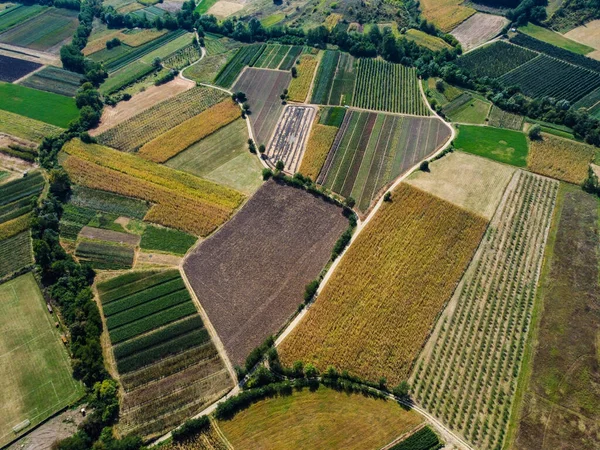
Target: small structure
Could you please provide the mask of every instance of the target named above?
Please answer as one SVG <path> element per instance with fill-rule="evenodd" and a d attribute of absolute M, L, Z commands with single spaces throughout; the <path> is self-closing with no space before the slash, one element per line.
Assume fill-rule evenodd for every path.
<path fill-rule="evenodd" d="M 49 313 L 52 314 L 53 314 L 53 310 L 51 305 L 49 304 L 51 303 L 47 303 L 47 308 Z"/>

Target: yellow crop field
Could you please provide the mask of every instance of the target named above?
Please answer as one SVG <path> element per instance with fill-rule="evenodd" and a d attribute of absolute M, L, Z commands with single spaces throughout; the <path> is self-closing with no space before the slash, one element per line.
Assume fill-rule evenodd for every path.
<path fill-rule="evenodd" d="M 0 240 L 3 240 L 13 236 L 29 228 L 31 220 L 31 214 L 29 213 L 18 217 L 12 220 L 0 224 Z"/>
<path fill-rule="evenodd" d="M 297 328 L 284 340 L 279 348 L 282 361 L 289 365 L 298 360 L 312 363 L 322 371 L 330 365 L 373 381 L 385 377 L 392 386 L 408 378 L 411 367 L 441 310 L 451 297 L 474 253 L 487 226 L 487 220 L 404 183 L 392 192 L 392 201 L 385 204 L 348 249 L 329 281 Z"/>
<path fill-rule="evenodd" d="M 145 200 L 154 204 L 145 216 L 146 220 L 199 235 L 206 236 L 227 219 L 243 200 L 244 195 L 236 191 L 197 177 L 144 160 L 136 156 L 120 152 L 99 145 L 85 144 L 78 140 L 72 140 L 62 149 L 68 156 L 63 163 L 64 168 L 68 171 L 73 181 L 84 186 L 116 193 Z"/>
<path fill-rule="evenodd" d="M 167 132 L 163 134 L 141 147 L 139 151 L 139 155 L 154 162 L 161 163 L 165 162 L 187 148 L 240 117 L 241 113 L 239 106 L 229 99 L 221 102 L 194 117 L 189 119 Z"/>
<path fill-rule="evenodd" d="M 319 124 L 314 124 L 311 134 L 309 138 L 305 152 L 303 156 L 299 170 L 300 173 L 311 178 L 312 180 L 316 180 L 323 165 L 337 133 L 339 129 L 337 127 Z"/>
<path fill-rule="evenodd" d="M 127 33 L 122 30 L 116 30 L 106 33 L 95 39 L 89 42 L 83 50 L 83 55 L 88 56 L 105 48 L 106 48 L 106 42 L 115 38 L 117 38 L 123 43 L 132 47 L 136 47 L 151 41 L 167 33 L 167 29 L 160 30 L 148 29 L 144 29 L 133 33 Z"/>
<path fill-rule="evenodd" d="M 288 91 L 289 98 L 291 101 L 304 102 L 308 94 L 313 77 L 318 64 L 317 58 L 311 55 L 302 55 L 300 58 L 300 63 L 295 66 L 297 70 L 297 77 L 292 79 Z"/>
<path fill-rule="evenodd" d="M 329 31 L 332 31 L 343 17 L 343 15 L 336 13 L 330 13 L 325 20 L 324 25 Z"/>
<path fill-rule="evenodd" d="M 564 181 L 576 184 L 581 184 L 587 177 L 589 165 L 595 157 L 595 150 L 592 146 L 547 134 L 542 132 L 542 139 L 530 141 L 530 147 L 527 162 L 528 168 L 534 172 Z"/>
<path fill-rule="evenodd" d="M 432 22 L 444 32 L 449 32 L 476 12 L 473 8 L 462 6 L 463 0 L 421 0 L 420 4 L 423 16 L 429 21 Z"/>

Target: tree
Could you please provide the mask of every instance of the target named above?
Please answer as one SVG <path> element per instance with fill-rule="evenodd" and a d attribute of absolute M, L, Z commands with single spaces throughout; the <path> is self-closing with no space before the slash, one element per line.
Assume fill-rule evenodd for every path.
<path fill-rule="evenodd" d="M 246 114 L 250 113 L 250 106 L 248 102 L 244 102 L 242 106 L 243 109 Z"/>
<path fill-rule="evenodd" d="M 304 302 L 307 303 L 312 300 L 316 293 L 318 289 L 319 285 L 319 281 L 318 280 L 314 280 L 312 281 L 306 285 L 305 289 L 304 298 Z"/>
<path fill-rule="evenodd" d="M 541 129 L 540 125 L 534 124 L 529 130 L 528 135 L 531 140 L 540 140 L 541 138 Z"/>
<path fill-rule="evenodd" d="M 429 172 L 429 161 L 424 161 L 420 163 L 419 169 L 424 172 Z"/>
<path fill-rule="evenodd" d="M 158 57 L 154 58 L 152 65 L 155 69 L 160 69 L 161 67 L 161 59 Z"/>
<path fill-rule="evenodd" d="M 394 396 L 395 396 L 402 400 L 407 400 L 409 397 L 410 386 L 407 381 L 402 381 L 399 385 L 394 388 L 392 392 Z"/>
<path fill-rule="evenodd" d="M 442 79 L 438 79 L 435 84 L 436 88 L 438 91 L 443 93 L 445 89 L 445 85 L 443 80 Z"/>
<path fill-rule="evenodd" d="M 276 167 L 275 165 L 276 170 L 281 171 L 283 170 L 285 166 L 283 161 L 279 160 L 276 163 Z"/>
<path fill-rule="evenodd" d="M 293 66 L 291 69 L 291 74 L 293 78 L 297 78 L 298 74 L 297 68 Z"/>
<path fill-rule="evenodd" d="M 356 202 L 354 198 L 350 196 L 348 197 L 347 197 L 345 201 L 345 205 L 349 208 L 353 208 L 354 207 Z"/>
<path fill-rule="evenodd" d="M 262 178 L 265 182 L 266 181 L 273 176 L 273 173 L 271 169 L 267 168 L 263 168 L 262 171 Z"/>
<path fill-rule="evenodd" d="M 260 144 L 259 148 L 259 152 L 261 155 L 265 153 L 266 149 L 264 144 Z"/>
<path fill-rule="evenodd" d="M 50 192 L 62 201 L 66 200 L 70 192 L 71 188 L 71 184 L 70 179 L 68 174 L 63 168 L 51 170 L 49 174 L 50 188 Z"/>
<path fill-rule="evenodd" d="M 383 198 L 383 201 L 386 202 L 391 202 L 392 199 L 391 192 L 387 191 L 389 192 L 386 192 Z"/>

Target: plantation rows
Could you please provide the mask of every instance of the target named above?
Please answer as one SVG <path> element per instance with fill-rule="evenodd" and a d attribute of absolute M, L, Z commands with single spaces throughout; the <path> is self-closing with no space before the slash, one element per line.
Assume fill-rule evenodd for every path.
<path fill-rule="evenodd" d="M 600 73 L 590 71 L 544 55 L 539 56 L 500 78 L 501 82 L 506 86 L 518 85 L 525 95 L 532 97 L 548 96 L 575 102 L 600 86 Z"/>
<path fill-rule="evenodd" d="M 437 435 L 427 426 L 414 433 L 404 440 L 390 448 L 389 450 L 437 450 L 443 447 Z"/>
<path fill-rule="evenodd" d="M 426 116 L 430 113 L 422 98 L 415 69 L 374 59 L 360 59 L 358 67 L 358 73 L 354 95 L 353 103 L 355 107 L 375 110 Z"/>
<path fill-rule="evenodd" d="M 135 252 L 134 247 L 98 241 L 82 241 L 76 248 L 75 254 L 80 261 L 88 263 L 95 269 L 104 270 L 111 270 L 128 269 L 133 266 Z"/>
<path fill-rule="evenodd" d="M 297 46 L 292 46 L 279 67 L 280 70 L 290 70 L 294 65 L 304 49 L 304 47 L 296 45 Z"/>
<path fill-rule="evenodd" d="M 5 184 L 0 187 L 0 224 L 16 218 L 31 211 L 33 207 L 33 203 L 37 198 L 43 189 L 45 182 L 43 175 L 39 171 L 27 176 Z"/>
<path fill-rule="evenodd" d="M 286 45 L 272 44 L 268 44 L 264 50 L 261 55 L 252 66 L 258 68 L 264 68 L 277 69 L 287 54 L 291 47 Z"/>
<path fill-rule="evenodd" d="M 493 105 L 489 115 L 488 125 L 492 127 L 509 129 L 516 130 L 521 130 L 522 128 L 524 118 L 522 116 L 505 111 Z"/>
<path fill-rule="evenodd" d="M 88 226 L 93 226 L 99 228 L 107 228 L 109 229 L 114 227 L 114 222 L 119 216 L 115 214 L 108 214 L 99 212 L 88 208 L 76 206 L 72 204 L 66 204 L 60 223 L 60 233 L 62 239 L 76 240 L 83 227 Z"/>
<path fill-rule="evenodd" d="M 33 263 L 33 255 L 29 229 L 6 239 L 0 240 L 0 278 L 5 276 L 26 266 Z"/>
<path fill-rule="evenodd" d="M 579 108 L 583 107 L 588 109 L 593 107 L 600 102 L 600 87 L 590 93 L 573 105 L 575 108 Z"/>
<path fill-rule="evenodd" d="M 340 56 L 340 52 L 336 51 L 331 51 L 327 50 L 324 54 L 317 70 L 312 93 L 311 103 L 320 104 L 327 104 L 333 81 L 334 75 Z"/>
<path fill-rule="evenodd" d="M 527 337 L 540 268 L 558 185 L 555 181 L 519 171 L 514 176 L 505 195 L 505 200 L 496 212 L 491 224 L 452 301 L 457 306 L 440 319 L 437 329 L 438 335 L 432 339 L 416 369 L 413 382 L 414 396 L 426 409 L 461 434 L 478 449 L 501 449 L 509 421 L 516 385 Z"/>
<path fill-rule="evenodd" d="M 224 66 L 215 78 L 215 84 L 228 89 L 237 78 L 245 66 L 251 66 L 256 63 L 256 62 L 266 47 L 266 44 L 257 44 L 240 48 L 230 61 Z"/>
<path fill-rule="evenodd" d="M 200 59 L 201 55 L 201 49 L 194 41 L 186 46 L 180 49 L 163 59 L 162 63 L 166 67 L 175 69 L 179 70 L 187 66 Z"/>
<path fill-rule="evenodd" d="M 69 203 L 79 207 L 88 208 L 120 216 L 138 219 L 143 219 L 149 209 L 149 205 L 145 202 L 107 192 L 90 189 L 80 186 L 73 186 Z"/>
<path fill-rule="evenodd" d="M 475 50 L 459 58 L 457 62 L 458 66 L 465 69 L 479 77 L 487 76 L 493 78 L 499 77 L 505 74 L 536 57 L 537 53 L 502 41 L 498 41 L 490 45 Z"/>

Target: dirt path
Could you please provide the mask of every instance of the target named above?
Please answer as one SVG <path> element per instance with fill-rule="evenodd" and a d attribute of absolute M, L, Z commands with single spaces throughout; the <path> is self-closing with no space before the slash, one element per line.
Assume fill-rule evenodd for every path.
<path fill-rule="evenodd" d="M 2 43 L 0 45 L 0 55 L 9 56 L 15 58 L 23 59 L 31 62 L 35 62 L 40 64 L 51 65 L 62 68 L 62 64 L 59 57 L 51 53 L 33 50 L 28 48 Z"/>

